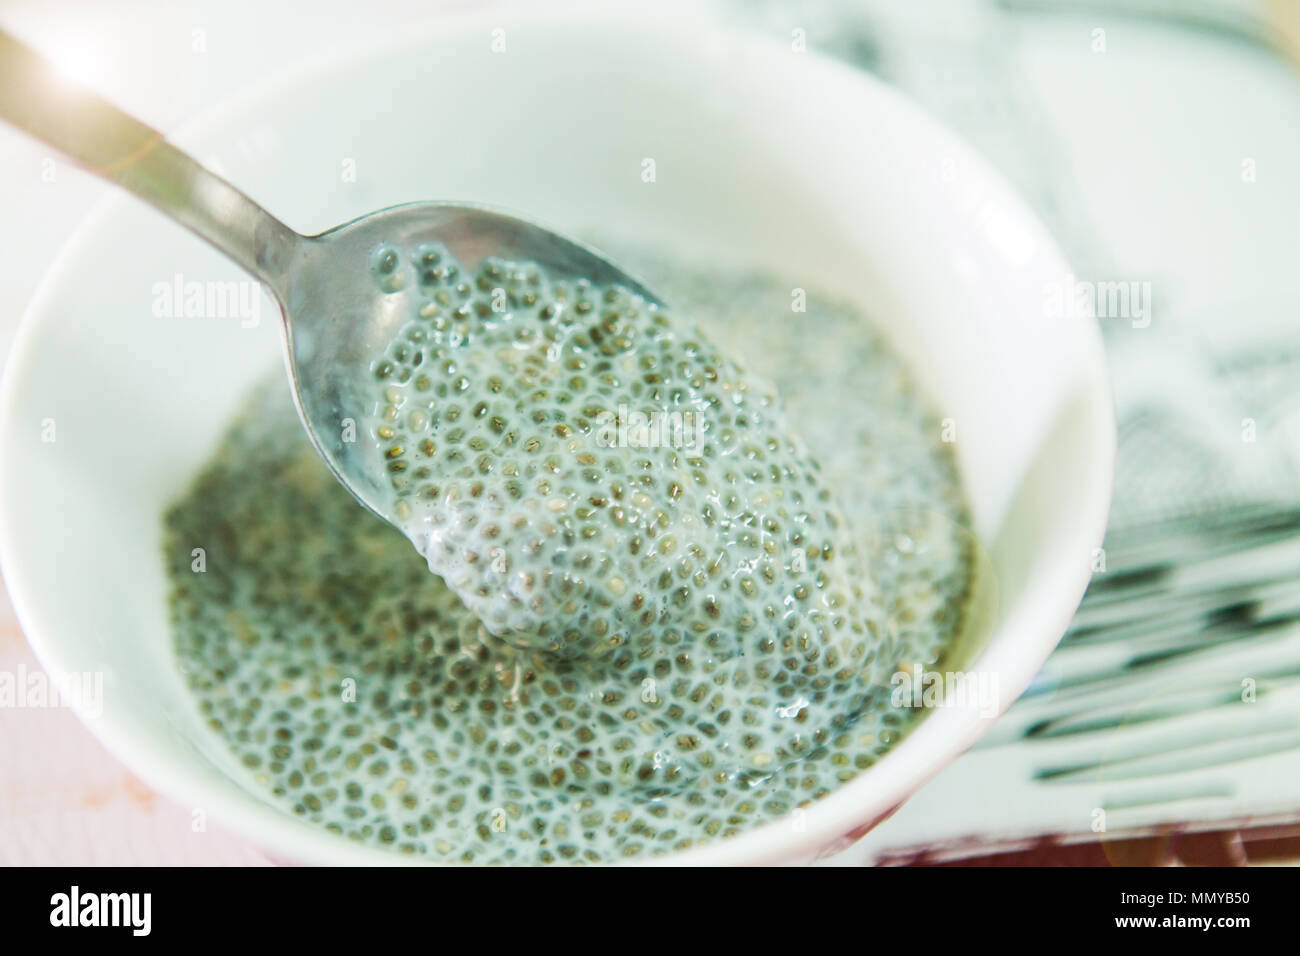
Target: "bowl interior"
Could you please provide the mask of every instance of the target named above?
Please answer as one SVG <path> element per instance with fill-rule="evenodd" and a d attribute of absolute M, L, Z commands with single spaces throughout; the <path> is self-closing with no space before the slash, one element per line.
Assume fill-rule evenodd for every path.
<path fill-rule="evenodd" d="M 942 416 L 951 419 L 977 536 L 988 560 L 978 600 L 984 614 L 965 645 L 967 665 L 997 671 L 1006 706 L 1057 641 L 1082 591 L 1108 502 L 1114 421 L 1095 327 L 1043 317 L 1044 286 L 1066 272 L 1053 244 L 978 159 L 898 97 L 856 73 L 783 45 L 607 11 L 570 18 L 496 10 L 490 19 L 467 13 L 374 50 L 294 72 L 186 129 L 176 138 L 296 229 L 313 233 L 385 205 L 427 198 L 477 201 L 519 209 L 562 231 L 624 235 L 731 260 L 778 265 L 806 286 L 838 292 L 866 306 L 913 365 Z M 92 728 L 147 781 L 289 858 L 335 862 L 388 860 L 283 815 L 243 787 L 239 770 L 203 729 L 174 665 L 166 617 L 160 517 L 203 463 L 249 385 L 279 360 L 278 313 L 269 298 L 231 318 L 156 315 L 165 286 L 246 279 L 206 245 L 132 200 L 115 196 L 90 218 L 47 277 L 10 358 L 0 411 L 5 456 L 0 472 L 0 558 L 25 631 L 50 671 L 105 673 L 103 712 Z M 892 806 L 980 733 L 971 713 L 934 712 L 880 764 L 810 810 L 798 834 L 778 824 L 694 853 L 716 862 L 807 853 Z M 496 28 L 505 29 L 506 52 L 492 51 Z"/>

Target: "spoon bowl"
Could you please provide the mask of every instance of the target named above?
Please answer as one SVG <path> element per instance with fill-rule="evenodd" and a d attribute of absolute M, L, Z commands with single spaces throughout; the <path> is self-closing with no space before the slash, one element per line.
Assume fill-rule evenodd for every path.
<path fill-rule="evenodd" d="M 660 301 L 640 283 L 589 248 L 522 218 L 481 206 L 446 202 L 424 202 L 392 206 L 299 242 L 288 267 L 274 290 L 283 312 L 287 364 L 299 413 L 314 445 L 339 481 L 375 514 L 395 525 L 384 471 L 375 468 L 375 456 L 357 436 L 358 423 L 375 412 L 372 366 L 420 307 L 421 285 L 412 262 L 399 262 L 382 287 L 374 278 L 376 254 L 388 247 L 411 249 L 427 244 L 442 246 L 467 273 L 473 273 L 486 257 L 535 263 L 554 280 L 587 279 L 598 285 L 621 285 L 651 303 Z"/>

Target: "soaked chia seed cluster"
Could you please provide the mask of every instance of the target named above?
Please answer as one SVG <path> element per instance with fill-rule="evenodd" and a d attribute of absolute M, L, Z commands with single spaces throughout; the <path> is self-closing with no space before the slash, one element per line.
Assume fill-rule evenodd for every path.
<path fill-rule="evenodd" d="M 820 744 L 825 733 L 856 718 L 869 688 L 888 678 L 874 652 L 885 626 L 883 610 L 832 493 L 786 419 L 772 386 L 725 358 L 693 322 L 649 304 L 623 288 L 549 281 L 537 266 L 489 259 L 468 280 L 443 247 L 425 245 L 406 253 L 384 246 L 374 256 L 381 288 L 405 287 L 404 272 L 416 274 L 426 299 L 374 368 L 373 468 L 388 472 L 393 497 L 385 507 L 439 576 L 493 635 L 515 646 L 569 658 L 605 656 L 623 649 L 626 660 L 664 662 L 650 677 L 672 681 L 672 694 L 620 698 L 620 721 L 591 729 L 592 755 L 619 755 L 613 785 L 675 788 L 782 768 Z M 688 446 L 682 433 L 654 443 L 627 428 L 636 414 L 644 421 L 688 418 L 700 426 Z M 709 718 L 686 728 L 669 700 L 690 696 Z"/>
<path fill-rule="evenodd" d="M 407 505 L 404 528 L 429 557 L 428 567 L 399 531 L 375 519 L 337 484 L 306 441 L 282 381 L 259 389 L 189 493 L 166 516 L 177 656 L 210 729 L 238 757 L 253 785 L 282 807 L 350 839 L 443 861 L 512 863 L 595 862 L 679 849 L 735 833 L 815 800 L 879 759 L 914 717 L 889 703 L 889 675 L 901 666 L 935 666 L 959 629 L 970 581 L 970 546 L 957 475 L 935 420 L 913 393 L 905 371 L 856 312 L 809 297 L 807 312 L 791 315 L 789 286 L 745 272 L 703 271 L 644 255 L 627 255 L 680 307 L 701 317 L 701 329 L 619 290 L 552 284 L 530 267 L 490 261 L 467 278 L 441 249 L 423 248 L 374 258 L 377 281 L 422 286 L 427 300 L 386 356 L 376 359 L 375 447 L 393 476 L 394 507 Z M 600 412 L 693 411 L 702 427 L 691 447 L 602 440 Z M 206 573 L 191 571 L 191 548 L 207 549 Z"/>

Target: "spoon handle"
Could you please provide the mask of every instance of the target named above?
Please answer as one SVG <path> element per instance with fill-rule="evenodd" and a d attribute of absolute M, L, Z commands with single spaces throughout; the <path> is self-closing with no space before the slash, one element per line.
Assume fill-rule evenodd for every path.
<path fill-rule="evenodd" d="M 302 238 L 228 183 L 165 140 L 163 135 L 74 81 L 63 79 L 49 62 L 21 40 L 0 29 L 0 118 L 41 140 L 96 175 L 122 187 L 203 238 L 276 291 Z"/>

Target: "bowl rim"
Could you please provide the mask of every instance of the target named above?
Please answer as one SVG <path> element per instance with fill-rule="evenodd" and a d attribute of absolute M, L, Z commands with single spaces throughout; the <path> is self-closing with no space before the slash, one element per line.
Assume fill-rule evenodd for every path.
<path fill-rule="evenodd" d="M 807 806 L 796 831 L 786 814 L 747 829 L 737 836 L 629 862 L 645 865 L 727 865 L 776 863 L 831 847 L 840 851 L 886 816 L 980 737 L 991 721 L 964 707 L 927 715 L 873 766 Z M 77 709 L 78 718 L 111 753 L 153 789 L 180 805 L 204 805 L 213 821 L 276 860 L 320 865 L 449 865 L 350 843 L 266 803 L 255 813 L 240 800 L 209 790 L 187 770 L 157 757 L 105 714 L 97 718 Z M 495 26 L 504 16 L 523 17 L 531 28 L 581 11 L 586 25 L 627 29 L 637 5 L 614 8 L 584 0 L 564 0 L 541 11 L 520 2 L 439 11 L 399 34 L 352 47 L 341 43 L 273 70 L 188 119 L 167 136 L 184 144 L 198 130 L 222 135 L 260 104 L 317 76 L 400 53 L 406 55 L 443 31 Z M 803 56 L 837 82 L 853 83 L 894 108 L 910 125 L 943 142 L 1004 210 L 1010 212 L 1036 240 L 1046 268 L 1059 276 L 1073 273 L 1047 228 L 994 169 L 959 137 L 901 93 L 860 70 L 809 49 Z M 1086 561 L 1060 569 L 1039 589 L 1060 596 L 1050 617 L 1003 621 L 984 653 L 997 651 L 987 663 L 1012 685 L 1000 695 L 999 716 L 1023 692 L 1066 630 L 1092 575 Z M 47 327 L 58 276 L 101 234 L 103 224 L 136 200 L 114 189 L 96 202 L 52 260 L 22 316 L 0 378 L 0 437 L 12 431 L 19 401 L 18 374 L 39 333 Z M 1106 479 L 1085 504 L 1088 548 L 1100 547 L 1109 510 L 1116 451 L 1114 404 L 1100 327 L 1091 319 L 1081 329 L 1086 348 L 1078 355 L 1090 403 L 1100 403 L 1093 449 Z M 60 667 L 60 641 L 44 625 L 36 596 L 41 587 L 26 578 L 11 522 L 8 468 L 0 468 L 0 568 L 20 627 L 41 666 L 54 679 L 72 668 Z M 780 46 L 771 36 L 691 10 L 696 26 L 757 51 Z"/>

